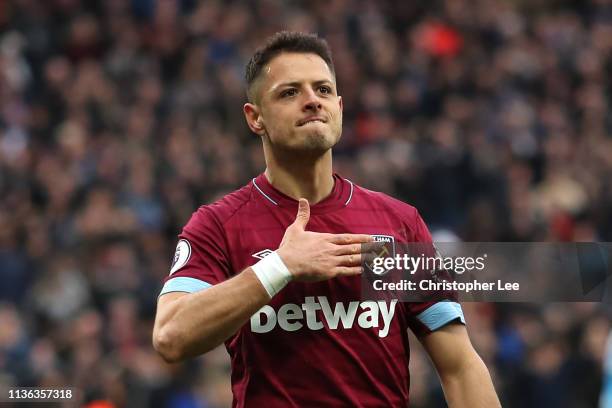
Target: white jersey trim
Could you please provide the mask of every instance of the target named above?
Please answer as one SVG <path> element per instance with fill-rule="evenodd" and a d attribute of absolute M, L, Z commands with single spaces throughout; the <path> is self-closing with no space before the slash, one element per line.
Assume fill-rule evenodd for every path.
<path fill-rule="evenodd" d="M 278 205 L 278 203 L 262 191 L 256 183 L 255 180 L 255 178 L 253 178 L 252 181 L 253 184 L 258 191 L 267 199 L 275 205 L 279 206 Z"/>
<path fill-rule="evenodd" d="M 345 201 L 345 206 L 347 206 L 351 200 L 353 195 L 354 187 L 353 183 L 350 180 L 346 179 L 345 180 L 350 183 L 350 193 L 348 198 L 346 202 Z"/>

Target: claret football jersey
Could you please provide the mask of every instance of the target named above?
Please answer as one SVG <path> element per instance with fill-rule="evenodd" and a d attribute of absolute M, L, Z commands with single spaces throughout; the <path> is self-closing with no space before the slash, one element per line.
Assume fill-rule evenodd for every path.
<path fill-rule="evenodd" d="M 225 344 L 231 358 L 233 407 L 406 407 L 409 399 L 409 361 L 408 328 L 420 336 L 454 321 L 464 322 L 461 306 L 452 301 L 413 303 L 361 299 L 361 276 L 349 276 L 313 283 L 291 282 L 256 313 Z M 161 294 L 179 291 L 194 293 L 224 281 L 239 273 L 278 248 L 286 229 L 295 219 L 298 203 L 274 188 L 262 173 L 245 186 L 214 203 L 200 207 L 181 232 L 170 274 L 166 279 Z M 431 242 L 430 233 L 415 208 L 383 194 L 362 188 L 335 174 L 333 192 L 325 199 L 311 207 L 311 216 L 306 229 L 310 231 L 333 233 L 353 233 L 390 236 L 397 242 Z"/>

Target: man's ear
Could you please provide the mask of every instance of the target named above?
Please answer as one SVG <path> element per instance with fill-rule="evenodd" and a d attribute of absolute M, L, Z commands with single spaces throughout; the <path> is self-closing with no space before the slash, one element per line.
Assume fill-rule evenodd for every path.
<path fill-rule="evenodd" d="M 251 131 L 261 136 L 263 136 L 265 132 L 264 122 L 259 109 L 256 104 L 249 103 L 245 103 L 243 107 L 243 112 L 245 116 L 246 121 Z"/>
<path fill-rule="evenodd" d="M 343 101 L 342 96 L 338 96 L 339 102 L 340 111 L 342 112 L 343 110 Z"/>

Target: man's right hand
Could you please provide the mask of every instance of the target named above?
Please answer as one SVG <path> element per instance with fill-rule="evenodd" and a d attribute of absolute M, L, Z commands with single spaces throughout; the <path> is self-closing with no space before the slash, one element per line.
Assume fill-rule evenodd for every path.
<path fill-rule="evenodd" d="M 310 217 L 310 210 L 308 200 L 301 198 L 299 202 L 298 212 L 295 220 L 286 230 L 280 245 L 276 251 L 296 281 L 320 281 L 343 275 L 356 275 L 362 272 L 361 266 L 364 255 L 373 249 L 361 244 L 374 242 L 372 236 L 364 234 L 341 234 L 319 233 L 305 230 Z"/>

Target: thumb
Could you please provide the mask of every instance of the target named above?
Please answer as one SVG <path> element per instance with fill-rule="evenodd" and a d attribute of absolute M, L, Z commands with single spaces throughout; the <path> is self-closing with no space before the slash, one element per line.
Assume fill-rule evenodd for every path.
<path fill-rule="evenodd" d="M 293 224 L 300 228 L 301 230 L 305 230 L 305 229 L 310 217 L 310 209 L 308 200 L 300 197 L 299 202 L 298 211 L 295 220 Z"/>

